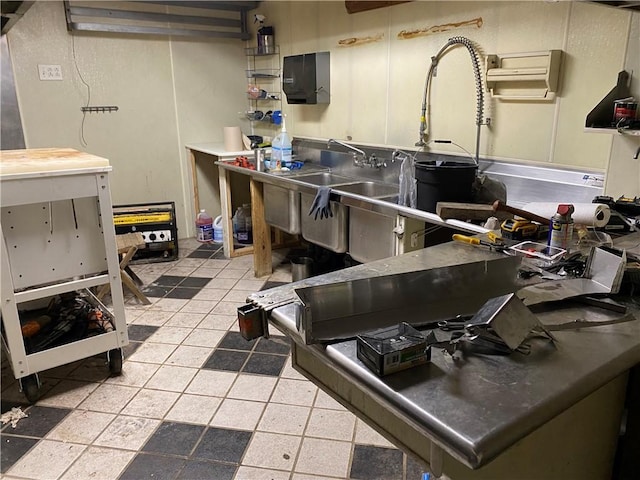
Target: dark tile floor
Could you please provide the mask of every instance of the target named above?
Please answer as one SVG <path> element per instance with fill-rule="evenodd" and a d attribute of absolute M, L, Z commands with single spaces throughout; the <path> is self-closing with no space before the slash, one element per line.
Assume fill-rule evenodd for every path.
<path fill-rule="evenodd" d="M 18 421 L 15 429 L 8 423 L 1 429 L 1 468 L 4 479 L 185 480 L 265 479 L 284 480 L 358 479 L 421 480 L 422 468 L 292 368 L 288 340 L 276 331 L 270 338 L 246 342 L 237 331 L 235 310 L 250 293 L 291 282 L 290 267 L 274 254 L 275 272 L 269 277 L 254 279 L 251 256 L 225 259 L 220 248 L 189 240 L 181 242 L 180 260 L 132 266 L 143 281 L 152 305 L 140 305 L 134 297 L 127 297 L 126 310 L 130 344 L 124 349 L 125 359 L 122 376 L 110 377 L 103 356 L 93 357 L 41 373 L 42 397 L 35 405 L 27 405 L 5 359 L 2 365 L 2 413 L 18 405 L 29 416 Z"/>

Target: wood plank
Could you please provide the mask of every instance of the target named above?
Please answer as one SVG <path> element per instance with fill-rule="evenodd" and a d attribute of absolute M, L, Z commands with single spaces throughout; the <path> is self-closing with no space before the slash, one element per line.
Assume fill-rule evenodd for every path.
<path fill-rule="evenodd" d="M 230 258 L 233 256 L 234 247 L 233 228 L 233 223 L 232 218 L 233 214 L 231 204 L 231 188 L 229 182 L 229 175 L 228 170 L 220 166 L 219 167 L 219 180 L 220 190 L 221 212 L 223 227 L 223 250 L 225 257 Z"/>
<path fill-rule="evenodd" d="M 472 220 L 486 220 L 491 217 L 496 217 L 502 221 L 513 217 L 513 214 L 504 211 L 494 212 L 492 205 L 486 204 L 475 204 L 451 202 L 438 202 L 436 206 L 436 214 L 445 219 Z"/>
<path fill-rule="evenodd" d="M 250 181 L 251 203 L 253 234 L 254 260 L 254 276 L 261 277 L 272 273 L 272 254 L 271 235 L 270 228 L 265 219 L 264 212 L 264 205 L 263 184 L 251 177 Z"/>
<path fill-rule="evenodd" d="M 196 159 L 195 152 L 188 148 L 191 170 L 192 181 L 193 191 L 194 213 L 197 216 L 200 210 L 199 195 L 196 165 Z"/>
<path fill-rule="evenodd" d="M 412 0 L 396 1 L 388 1 L 368 0 L 363 1 L 345 1 L 345 7 L 348 13 L 351 14 L 370 10 L 380 8 L 392 6 L 397 4 L 408 3 Z"/>

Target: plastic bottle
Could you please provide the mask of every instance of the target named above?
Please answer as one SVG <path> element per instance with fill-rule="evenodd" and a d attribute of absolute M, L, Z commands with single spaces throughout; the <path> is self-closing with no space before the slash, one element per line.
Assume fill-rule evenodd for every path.
<path fill-rule="evenodd" d="M 251 210 L 249 204 L 244 204 L 243 206 L 238 208 L 234 217 L 236 219 L 237 229 L 236 233 L 238 243 L 245 244 L 252 244 L 252 227 Z"/>
<path fill-rule="evenodd" d="M 206 213 L 205 209 L 201 209 L 196 218 L 196 237 L 197 241 L 204 243 L 208 243 L 213 241 L 213 218 Z"/>
<path fill-rule="evenodd" d="M 285 119 L 286 115 L 283 115 L 282 122 L 282 127 L 280 135 L 280 152 L 281 150 L 280 158 L 282 166 L 290 167 L 292 162 L 292 144 L 291 139 L 287 133 Z"/>
<path fill-rule="evenodd" d="M 271 145 L 271 154 L 270 165 L 271 169 L 280 170 L 282 166 L 282 138 L 280 133 L 272 140 Z"/>

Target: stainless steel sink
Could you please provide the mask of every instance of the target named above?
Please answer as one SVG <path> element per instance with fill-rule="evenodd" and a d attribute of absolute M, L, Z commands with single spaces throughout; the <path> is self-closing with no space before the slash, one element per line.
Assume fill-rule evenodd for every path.
<path fill-rule="evenodd" d="M 382 184 L 373 182 L 362 182 L 349 185 L 339 186 L 334 190 L 357 194 L 372 198 L 393 196 L 398 194 L 399 187 L 395 185 Z"/>
<path fill-rule="evenodd" d="M 316 186 L 333 186 L 350 184 L 358 181 L 358 180 L 351 178 L 326 172 L 319 173 L 296 175 L 293 179 Z"/>

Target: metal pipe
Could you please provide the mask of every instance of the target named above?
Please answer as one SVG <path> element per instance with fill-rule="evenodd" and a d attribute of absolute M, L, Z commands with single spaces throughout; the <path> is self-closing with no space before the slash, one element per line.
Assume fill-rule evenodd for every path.
<path fill-rule="evenodd" d="M 353 146 L 335 139 L 329 139 L 327 143 L 327 147 L 330 148 L 331 143 L 335 143 L 340 145 L 353 151 L 358 153 L 364 157 L 366 160 L 366 154 L 364 151 Z"/>

